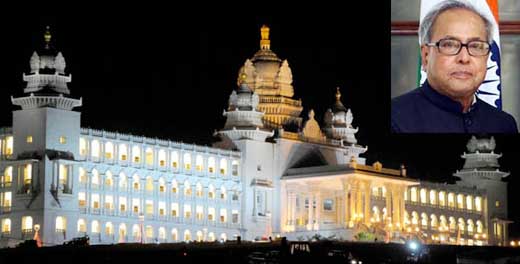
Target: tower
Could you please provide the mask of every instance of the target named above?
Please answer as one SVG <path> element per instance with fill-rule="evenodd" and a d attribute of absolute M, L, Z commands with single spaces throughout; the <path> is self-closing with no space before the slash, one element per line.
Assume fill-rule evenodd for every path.
<path fill-rule="evenodd" d="M 70 96 L 70 92 L 67 85 L 71 80 L 71 75 L 65 73 L 66 63 L 63 54 L 55 49 L 52 43 L 52 36 L 48 26 L 44 35 L 45 46 L 41 49 L 34 51 L 30 59 L 30 72 L 23 75 L 23 79 L 27 84 L 21 97 L 11 97 L 13 105 L 20 106 L 21 110 L 13 111 L 13 148 L 12 155 L 7 160 L 2 162 L 3 167 L 11 168 L 13 176 L 13 192 L 17 196 L 13 201 L 11 219 L 13 219 L 13 237 L 25 237 L 30 235 L 34 226 L 40 226 L 39 234 L 44 244 L 49 245 L 60 243 L 68 237 L 64 230 L 72 230 L 73 223 L 72 219 L 77 212 L 77 195 L 74 191 L 75 168 L 76 158 L 79 154 L 80 113 L 71 110 L 81 105 L 81 101 Z M 16 219 L 22 219 L 21 228 L 14 223 L 21 223 Z M 22 229 L 22 234 L 16 234 Z"/>
<path fill-rule="evenodd" d="M 454 176 L 460 177 L 461 181 L 457 183 L 463 186 L 476 189 L 481 189 L 485 191 L 485 199 L 483 205 L 484 215 L 488 224 L 486 228 L 489 239 L 489 243 L 495 245 L 506 245 L 507 241 L 507 224 L 512 222 L 507 219 L 507 183 L 501 180 L 510 174 L 506 172 L 500 171 L 498 160 L 502 155 L 494 153 L 496 144 L 494 138 L 488 139 L 486 138 L 478 139 L 474 135 L 466 145 L 468 152 L 461 156 L 465 161 L 463 169 L 454 173 Z"/>

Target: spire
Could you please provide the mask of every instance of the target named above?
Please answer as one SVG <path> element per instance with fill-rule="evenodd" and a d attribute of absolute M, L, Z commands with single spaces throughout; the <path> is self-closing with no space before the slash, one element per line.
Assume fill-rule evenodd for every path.
<path fill-rule="evenodd" d="M 347 110 L 343 104 L 342 105 L 341 98 L 341 94 L 340 89 L 341 88 L 337 87 L 336 96 L 335 94 L 336 100 L 334 107 L 334 112 L 342 111 L 346 111 Z"/>
<path fill-rule="evenodd" d="M 264 25 L 263 25 L 261 29 L 261 39 L 260 44 L 261 50 L 270 50 L 270 46 L 269 31 L 270 30 L 268 26 Z"/>
<path fill-rule="evenodd" d="M 340 101 L 341 97 L 340 89 L 341 88 L 337 87 L 336 96 L 335 94 L 336 98 L 336 101 Z"/>
<path fill-rule="evenodd" d="M 44 33 L 45 49 L 50 49 L 50 43 L 52 36 L 50 32 L 50 26 L 46 26 L 46 32 Z"/>

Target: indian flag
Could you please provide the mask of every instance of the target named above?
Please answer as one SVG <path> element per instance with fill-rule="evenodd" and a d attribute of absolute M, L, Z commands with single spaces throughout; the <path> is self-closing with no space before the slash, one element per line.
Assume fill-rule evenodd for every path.
<path fill-rule="evenodd" d="M 498 0 L 468 0 L 464 1 L 471 4 L 491 21 L 493 25 L 493 38 L 491 41 L 491 50 L 487 65 L 488 65 L 486 77 L 484 81 L 477 92 L 477 96 L 482 100 L 493 106 L 497 107 L 498 109 L 502 109 L 501 92 L 501 83 L 500 78 L 501 74 L 500 63 L 500 51 L 499 30 L 498 23 L 499 19 L 498 14 Z M 428 12 L 436 5 L 445 0 L 421 0 L 420 20 L 422 21 Z M 420 85 L 426 80 L 426 72 L 422 71 L 419 63 L 420 78 L 418 78 Z"/>

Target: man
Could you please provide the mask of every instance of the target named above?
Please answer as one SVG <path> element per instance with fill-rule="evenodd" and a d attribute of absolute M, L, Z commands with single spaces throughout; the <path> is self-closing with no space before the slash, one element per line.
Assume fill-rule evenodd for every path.
<path fill-rule="evenodd" d="M 392 132 L 401 133 L 518 133 L 516 122 L 512 116 L 488 104 L 476 97 L 475 93 L 485 78 L 492 34 L 492 24 L 488 19 L 468 3 L 454 0 L 449 0 L 439 4 L 426 15 L 420 26 L 420 33 L 422 66 L 427 74 L 427 80 L 421 87 L 396 98 L 392 99 L 391 122 Z"/>

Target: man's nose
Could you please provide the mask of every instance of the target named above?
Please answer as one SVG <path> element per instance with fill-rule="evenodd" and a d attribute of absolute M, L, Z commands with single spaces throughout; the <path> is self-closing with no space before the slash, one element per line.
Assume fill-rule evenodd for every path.
<path fill-rule="evenodd" d="M 468 47 L 467 46 L 463 46 L 460 51 L 457 55 L 457 61 L 460 63 L 465 64 L 469 63 L 471 54 L 470 56 L 468 49 Z"/>

